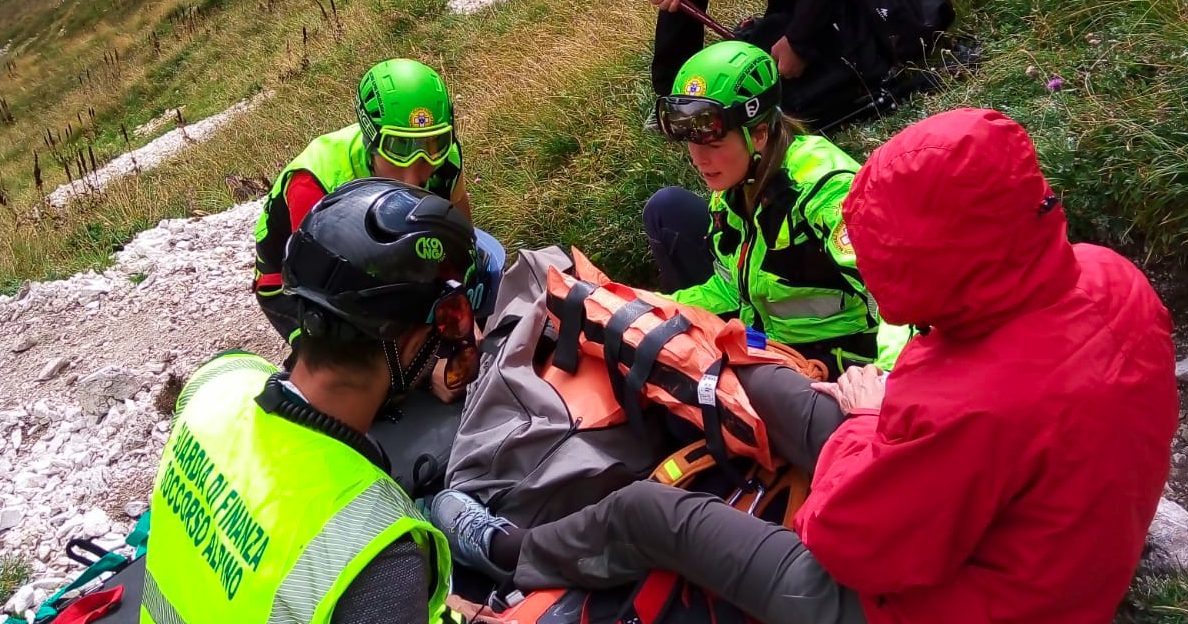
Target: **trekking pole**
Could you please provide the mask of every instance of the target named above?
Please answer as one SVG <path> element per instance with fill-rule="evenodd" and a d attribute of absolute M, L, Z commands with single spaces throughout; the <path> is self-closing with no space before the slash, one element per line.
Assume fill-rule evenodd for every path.
<path fill-rule="evenodd" d="M 694 18 L 705 26 L 719 35 L 726 40 L 732 40 L 735 38 L 733 32 L 722 25 L 706 14 L 706 13 L 690 3 L 689 0 L 681 0 L 679 5 L 681 10 Z"/>

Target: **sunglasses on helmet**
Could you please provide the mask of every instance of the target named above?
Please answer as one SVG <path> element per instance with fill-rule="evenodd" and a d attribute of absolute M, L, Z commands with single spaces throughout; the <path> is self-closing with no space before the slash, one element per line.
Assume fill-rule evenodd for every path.
<path fill-rule="evenodd" d="M 656 118 L 661 132 L 669 139 L 675 141 L 686 141 L 698 144 L 708 144 L 722 139 L 732 130 L 742 127 L 755 120 L 779 103 L 779 88 L 770 88 L 759 96 L 728 106 L 709 98 L 697 96 L 671 95 L 658 98 L 655 106 Z"/>
<path fill-rule="evenodd" d="M 423 159 L 433 166 L 440 166 L 447 158 L 454 141 L 452 124 L 444 126 L 427 130 L 411 130 L 388 126 L 382 127 L 379 132 L 377 150 L 384 159 L 397 166 L 404 167 L 410 166 L 419 159 Z"/>

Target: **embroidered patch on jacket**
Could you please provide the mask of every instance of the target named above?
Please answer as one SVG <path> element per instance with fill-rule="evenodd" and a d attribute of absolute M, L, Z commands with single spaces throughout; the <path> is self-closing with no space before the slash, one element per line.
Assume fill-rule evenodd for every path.
<path fill-rule="evenodd" d="M 843 254 L 852 255 L 854 252 L 845 224 L 842 224 L 833 230 L 832 239 L 832 243 L 835 249 Z"/>

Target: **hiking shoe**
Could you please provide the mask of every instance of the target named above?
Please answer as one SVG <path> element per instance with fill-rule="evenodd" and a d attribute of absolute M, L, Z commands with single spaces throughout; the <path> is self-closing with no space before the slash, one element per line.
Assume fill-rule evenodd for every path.
<path fill-rule="evenodd" d="M 475 569 L 500 582 L 510 580 L 512 572 L 498 567 L 489 559 L 492 537 L 496 531 L 506 532 L 505 527 L 515 527 L 508 520 L 491 514 L 482 504 L 458 490 L 446 489 L 434 496 L 431 507 L 431 523 L 446 535 L 454 561 L 461 565 Z"/>

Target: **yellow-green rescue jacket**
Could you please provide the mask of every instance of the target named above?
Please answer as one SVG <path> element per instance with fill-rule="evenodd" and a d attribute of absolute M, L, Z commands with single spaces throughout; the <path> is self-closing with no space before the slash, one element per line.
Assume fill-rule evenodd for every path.
<path fill-rule="evenodd" d="M 373 557 L 400 537 L 408 536 L 431 553 L 430 621 L 442 615 L 450 570 L 447 540 L 418 514 L 411 502 L 390 477 L 344 443 L 263 410 L 254 400 L 275 368 L 256 355 L 233 352 L 210 361 L 196 372 L 179 396 L 173 431 L 163 454 L 152 497 L 151 538 L 141 611 L 142 624 L 222 624 L 230 622 L 329 623 L 338 598 Z"/>
<path fill-rule="evenodd" d="M 859 164 L 827 140 L 819 136 L 803 135 L 795 137 L 787 151 L 782 171 L 774 174 L 763 190 L 761 202 L 751 217 L 747 217 L 741 187 L 713 194 L 710 200 L 710 240 L 715 258 L 714 273 L 706 283 L 677 291 L 670 296 L 680 303 L 694 305 L 716 313 L 737 312 L 743 322 L 767 334 L 772 340 L 789 345 L 807 345 L 859 334 L 877 334 L 880 322 L 875 304 L 867 292 L 855 266 L 855 256 L 842 220 L 841 207 Z M 883 332 L 891 342 L 884 345 L 880 335 L 879 354 L 846 352 L 850 358 L 892 363 L 906 339 L 906 332 Z"/>

